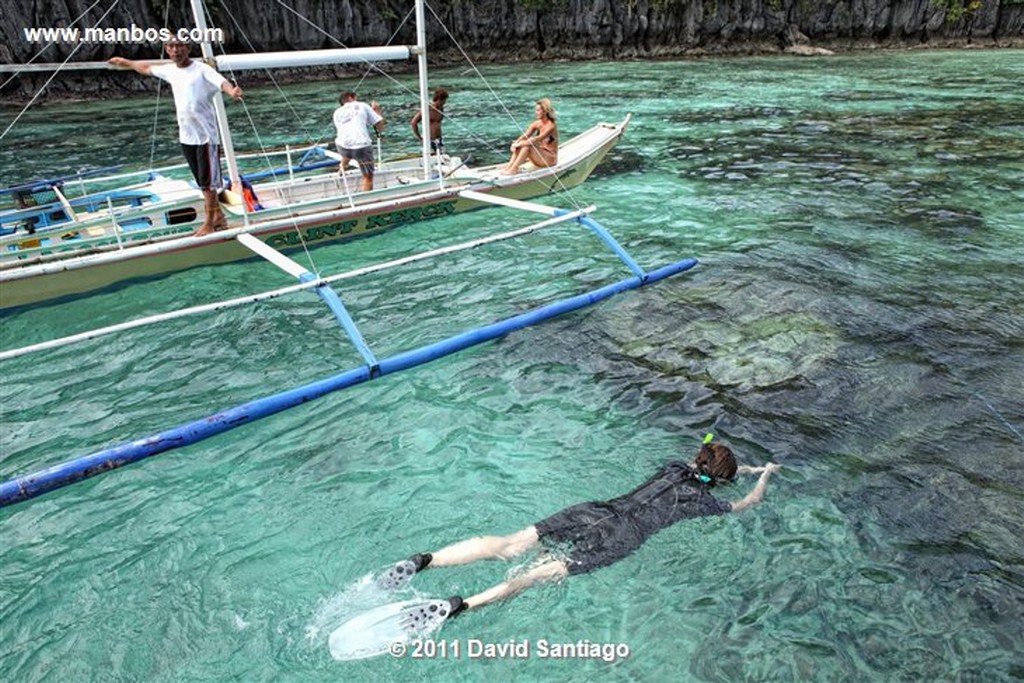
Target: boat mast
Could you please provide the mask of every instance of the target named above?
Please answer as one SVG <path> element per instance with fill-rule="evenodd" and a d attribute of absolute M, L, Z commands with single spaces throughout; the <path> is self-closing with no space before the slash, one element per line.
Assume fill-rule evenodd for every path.
<path fill-rule="evenodd" d="M 231 189 L 241 192 L 240 175 L 229 128 L 222 96 L 219 92 L 218 96 L 214 98 L 214 105 L 223 147 L 231 181 Z M 202 0 L 190 0 L 196 26 L 202 33 L 204 39 L 201 44 L 202 56 L 207 63 L 215 62 L 212 46 L 206 39 L 209 33 L 202 6 Z"/>
<path fill-rule="evenodd" d="M 417 55 L 419 80 L 422 134 L 422 151 L 424 180 L 430 180 L 431 159 L 430 138 L 430 120 L 431 112 L 427 81 L 426 29 L 425 23 L 424 0 L 415 0 L 417 40 L 415 51 Z"/>

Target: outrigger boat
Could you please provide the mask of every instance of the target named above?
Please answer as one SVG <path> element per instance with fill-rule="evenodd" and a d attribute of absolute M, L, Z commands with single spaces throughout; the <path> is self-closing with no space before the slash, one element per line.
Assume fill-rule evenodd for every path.
<path fill-rule="evenodd" d="M 354 194 L 355 176 L 302 168 L 332 159 L 325 149 L 305 149 L 298 165 L 287 164 L 285 173 L 272 172 L 251 184 L 261 209 L 241 196 L 229 196 L 225 208 L 231 216 L 231 228 L 199 238 L 180 235 L 194 227 L 194 221 L 175 222 L 168 213 L 186 208 L 173 202 L 187 202 L 161 174 L 142 179 L 136 188 L 101 191 L 69 197 L 61 191 L 47 207 L 52 225 L 35 227 L 36 246 L 14 245 L 15 257 L 0 270 L 0 292 L 5 308 L 96 290 L 116 282 L 257 256 L 277 266 L 298 283 L 260 293 L 163 313 L 28 346 L 0 351 L 1 361 L 184 316 L 198 315 L 301 292 L 315 292 L 335 317 L 363 361 L 357 367 L 307 385 L 281 391 L 199 419 L 0 483 L 0 508 L 169 450 L 186 446 L 328 394 L 416 366 L 598 302 L 623 291 L 656 282 L 696 266 L 691 257 L 649 271 L 640 266 L 606 228 L 592 218 L 593 206 L 565 210 L 524 200 L 572 187 L 584 181 L 625 131 L 629 116 L 615 124 L 600 124 L 562 144 L 556 167 L 530 168 L 515 176 L 499 176 L 497 167 L 470 169 L 457 159 L 431 158 L 427 141 L 421 159 L 392 163 L 377 178 L 378 190 Z M 355 277 L 572 223 L 588 229 L 619 257 L 630 273 L 627 278 L 385 358 L 378 358 L 332 285 Z M 544 219 L 520 228 L 323 278 L 282 253 L 293 247 L 334 241 L 489 205 L 498 205 L 541 215 Z M 424 1 L 416 0 L 418 46 L 402 50 L 419 58 L 421 110 L 427 130 L 429 111 L 425 78 Z M 198 27 L 205 28 L 199 0 L 192 0 Z M 232 153 L 227 160 L 233 179 L 241 180 Z M 25 206 L 17 221 L 32 217 L 32 207 Z M 3 237 L 25 241 L 24 233 Z M 294 59 L 277 56 L 271 63 Z M 140 200 L 114 202 L 131 196 Z M 80 184 L 94 179 L 75 178 Z"/>
<path fill-rule="evenodd" d="M 386 163 L 375 173 L 375 189 L 366 193 L 346 191 L 358 186 L 358 169 L 336 174 L 337 162 L 332 159 L 330 172 L 312 173 L 300 165 L 288 167 L 284 179 L 273 176 L 246 191 L 259 208 L 231 190 L 223 192 L 228 201 L 222 204 L 230 229 L 202 237 L 190 237 L 202 219 L 202 193 L 190 183 L 160 175 L 115 191 L 90 194 L 71 200 L 63 196 L 52 204 L 15 211 L 0 217 L 2 227 L 19 221 L 19 229 L 0 237 L 0 308 L 11 308 L 99 290 L 119 282 L 163 275 L 198 266 L 244 260 L 255 255 L 235 238 L 248 233 L 273 248 L 285 251 L 370 235 L 386 229 L 479 208 L 486 203 L 466 198 L 465 189 L 504 198 L 527 199 L 581 184 L 624 133 L 629 117 L 616 124 L 599 124 L 561 144 L 558 165 L 546 169 L 527 166 L 516 176 L 500 176 L 497 167 L 469 168 L 457 157 L 444 157 L 432 164 L 429 178 L 423 180 L 418 159 Z M 21 226 L 30 221 L 38 227 L 41 215 L 50 216 L 51 224 L 30 230 Z M 327 158 L 335 153 L 316 146 L 303 152 Z M 110 182 L 105 177 L 92 182 Z"/>
<path fill-rule="evenodd" d="M 629 120 L 599 124 L 561 144 L 556 166 L 540 169 L 527 164 L 517 176 L 500 176 L 498 166 L 473 168 L 457 157 L 432 156 L 425 138 L 421 157 L 381 163 L 375 175 L 375 190 L 357 193 L 359 173 L 354 163 L 343 174 L 336 173 L 339 155 L 320 146 L 243 156 L 235 155 L 222 101 L 215 100 L 232 189 L 220 194 L 229 230 L 198 238 L 190 236 L 203 219 L 203 195 L 192 183 L 166 176 L 161 170 L 129 175 L 65 179 L 32 183 L 0 191 L 14 199 L 14 206 L 0 212 L 0 310 L 92 292 L 120 282 L 160 276 L 198 266 L 250 259 L 255 255 L 236 238 L 244 233 L 282 251 L 365 236 L 393 227 L 479 208 L 485 204 L 459 194 L 464 190 L 516 199 L 531 198 L 580 185 L 625 132 Z M 371 62 L 417 58 L 424 126 L 430 114 L 426 82 L 426 38 L 422 4 L 417 3 L 417 46 L 335 49 L 247 55 L 213 55 L 211 44 L 203 44 L 203 56 L 226 72 L 278 67 Z M 238 162 L 254 158 L 273 164 L 277 167 L 243 177 Z M 207 28 L 199 0 L 192 0 L 197 28 Z"/>

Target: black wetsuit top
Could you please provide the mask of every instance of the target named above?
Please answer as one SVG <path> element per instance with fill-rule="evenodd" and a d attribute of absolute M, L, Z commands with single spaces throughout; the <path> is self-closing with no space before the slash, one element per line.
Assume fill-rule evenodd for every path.
<path fill-rule="evenodd" d="M 567 543 L 571 545 L 567 567 L 570 574 L 580 574 L 608 565 L 625 557 L 641 546 L 651 535 L 683 519 L 727 513 L 733 509 L 730 503 L 717 500 L 708 491 L 708 487 L 695 479 L 693 469 L 685 463 L 674 461 L 666 464 L 649 480 L 630 493 L 608 501 L 583 503 L 567 508 L 536 524 L 538 536 L 547 543 Z"/>

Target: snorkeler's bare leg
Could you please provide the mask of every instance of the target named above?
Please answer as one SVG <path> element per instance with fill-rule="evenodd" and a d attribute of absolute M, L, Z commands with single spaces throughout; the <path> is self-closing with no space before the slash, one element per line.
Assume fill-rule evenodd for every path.
<path fill-rule="evenodd" d="M 459 565 L 485 559 L 509 559 L 517 556 L 537 545 L 539 540 L 536 528 L 531 526 L 518 532 L 505 536 L 488 536 L 473 538 L 452 544 L 433 553 L 430 563 L 431 567 Z"/>
<path fill-rule="evenodd" d="M 376 579 L 377 585 L 386 590 L 399 590 L 410 582 L 415 574 L 429 567 L 458 565 L 486 559 L 509 559 L 517 556 L 538 544 L 539 538 L 535 527 L 532 526 L 507 536 L 491 536 L 474 538 L 455 543 L 433 553 L 418 553 L 390 567 Z"/>
<path fill-rule="evenodd" d="M 478 594 L 465 599 L 464 602 L 467 609 L 477 608 L 490 603 L 508 598 L 537 583 L 560 579 L 568 576 L 568 571 L 564 562 L 560 560 L 552 560 L 536 567 L 522 575 L 508 581 L 504 582 Z"/>

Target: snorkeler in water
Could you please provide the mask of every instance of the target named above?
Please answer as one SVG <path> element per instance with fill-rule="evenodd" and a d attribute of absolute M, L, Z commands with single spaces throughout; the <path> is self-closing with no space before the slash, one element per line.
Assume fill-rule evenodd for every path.
<path fill-rule="evenodd" d="M 652 477 L 630 493 L 604 502 L 588 502 L 574 505 L 512 535 L 479 537 L 458 542 L 431 553 L 420 553 L 391 567 L 377 581 L 382 588 L 395 589 L 406 585 L 414 574 L 427 568 L 459 565 L 481 560 L 514 558 L 539 545 L 550 550 L 556 545 L 569 547 L 566 560 L 544 555 L 540 563 L 521 575 L 468 598 L 454 596 L 439 606 L 435 603 L 432 609 L 441 611 L 444 618 L 512 596 L 537 583 L 588 572 L 611 564 L 631 554 L 651 536 L 681 520 L 740 511 L 762 501 L 770 475 L 782 466 L 772 463 L 760 467 L 738 466 L 731 449 L 713 441 L 709 433 L 692 464 L 675 461 L 668 462 Z M 752 491 L 739 501 L 729 502 L 717 499 L 710 493 L 718 482 L 731 480 L 740 473 L 761 473 Z"/>

